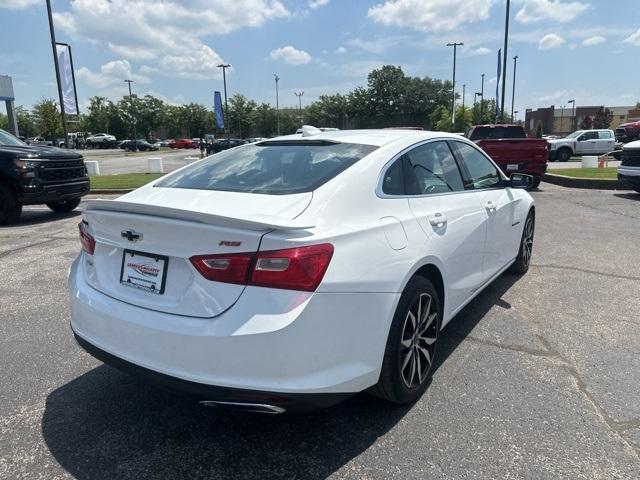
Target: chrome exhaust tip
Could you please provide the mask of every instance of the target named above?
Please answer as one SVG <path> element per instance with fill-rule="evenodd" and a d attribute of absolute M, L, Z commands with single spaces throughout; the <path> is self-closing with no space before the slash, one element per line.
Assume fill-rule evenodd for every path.
<path fill-rule="evenodd" d="M 280 414 L 286 412 L 284 408 L 272 405 L 255 403 L 236 402 L 232 402 L 209 400 L 203 400 L 198 403 L 204 406 L 215 407 L 230 409 L 241 410 L 247 412 L 251 412 L 267 414 Z"/>

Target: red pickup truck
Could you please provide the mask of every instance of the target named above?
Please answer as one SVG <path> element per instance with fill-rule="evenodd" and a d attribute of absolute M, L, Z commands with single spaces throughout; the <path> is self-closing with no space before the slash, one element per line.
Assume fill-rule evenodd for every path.
<path fill-rule="evenodd" d="M 534 176 L 533 189 L 539 185 L 542 175 L 546 172 L 548 159 L 548 145 L 546 139 L 528 138 L 523 127 L 519 125 L 494 125 L 493 124 L 472 126 L 465 136 L 473 141 L 489 155 L 508 177 L 513 173 L 522 173 Z"/>

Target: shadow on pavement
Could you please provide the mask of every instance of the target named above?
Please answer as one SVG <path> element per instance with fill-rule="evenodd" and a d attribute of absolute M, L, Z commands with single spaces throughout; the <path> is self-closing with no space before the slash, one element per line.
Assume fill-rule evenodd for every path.
<path fill-rule="evenodd" d="M 640 193 L 617 193 L 613 195 L 619 198 L 631 200 L 640 201 Z"/>
<path fill-rule="evenodd" d="M 286 478 L 317 479 L 326 477 L 366 450 L 399 422 L 412 407 L 393 405 L 361 393 L 330 409 L 299 415 L 272 416 L 221 411 L 201 406 L 188 399 L 140 382 L 104 364 L 49 393 L 42 421 L 43 437 L 50 451 L 60 465 L 77 479 L 118 478 L 182 478 L 259 479 Z M 442 364 L 494 305 L 511 308 L 500 299 L 519 277 L 504 274 L 463 310 L 444 332 L 436 368 Z"/>
<path fill-rule="evenodd" d="M 8 225 L 0 225 L 0 229 L 12 228 L 26 226 L 32 226 L 75 217 L 81 215 L 82 211 L 77 210 L 67 213 L 56 213 L 52 211 L 42 209 L 44 210 L 23 210 L 22 214 L 18 222 Z"/>

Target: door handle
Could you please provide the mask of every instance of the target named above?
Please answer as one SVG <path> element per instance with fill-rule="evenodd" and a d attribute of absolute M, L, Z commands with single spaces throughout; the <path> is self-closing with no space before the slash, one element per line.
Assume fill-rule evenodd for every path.
<path fill-rule="evenodd" d="M 485 203 L 485 209 L 489 211 L 496 211 L 497 209 L 497 205 L 491 201 L 490 200 Z"/>
<path fill-rule="evenodd" d="M 447 216 L 441 213 L 437 213 L 434 215 L 429 217 L 429 221 L 431 225 L 436 227 L 440 227 L 446 224 L 447 222 Z"/>

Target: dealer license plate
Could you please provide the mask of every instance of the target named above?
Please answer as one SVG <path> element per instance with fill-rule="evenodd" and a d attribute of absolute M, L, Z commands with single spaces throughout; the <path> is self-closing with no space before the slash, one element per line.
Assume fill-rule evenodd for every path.
<path fill-rule="evenodd" d="M 511 171 L 512 170 L 518 170 L 519 166 L 518 164 L 507 164 L 507 170 Z"/>
<path fill-rule="evenodd" d="M 120 280 L 121 284 L 140 289 L 157 294 L 163 294 L 165 289 L 168 261 L 167 256 L 153 254 L 125 249 L 123 255 Z"/>

